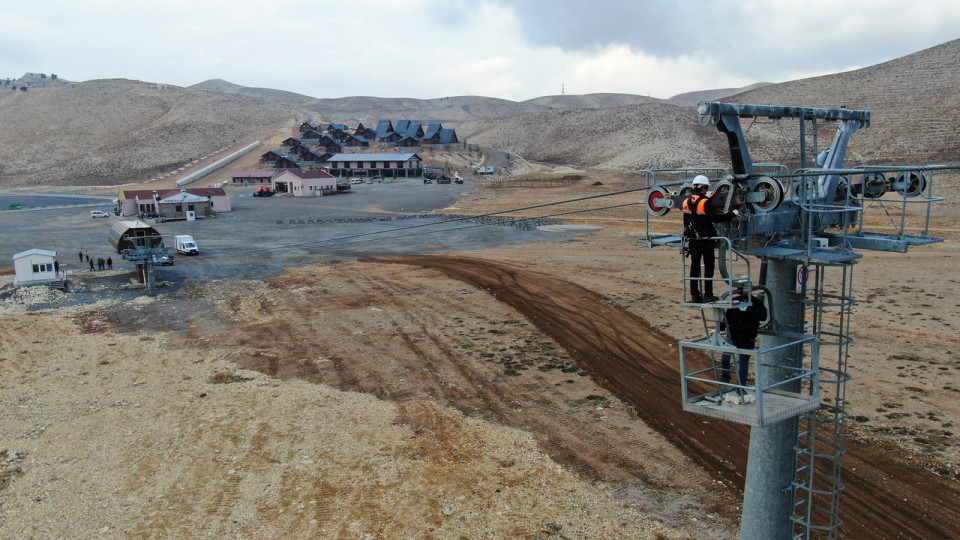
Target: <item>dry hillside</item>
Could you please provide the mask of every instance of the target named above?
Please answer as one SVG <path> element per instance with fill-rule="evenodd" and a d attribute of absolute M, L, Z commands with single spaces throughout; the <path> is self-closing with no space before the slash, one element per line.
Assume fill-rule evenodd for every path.
<path fill-rule="evenodd" d="M 142 181 L 228 147 L 247 144 L 292 122 L 298 113 L 290 107 L 250 97 L 203 92 L 172 86 L 125 80 L 103 80 L 33 88 L 26 92 L 0 93 L 0 145 L 0 185 L 109 185 Z"/>
<path fill-rule="evenodd" d="M 872 110 L 872 125 L 852 138 L 848 163 L 955 162 L 960 155 L 960 83 L 960 39 L 879 65 L 843 73 L 766 86 L 723 100 L 746 103 L 821 107 L 845 107 Z M 483 121 L 466 124 L 457 130 L 473 142 L 521 154 L 528 159 L 584 167 L 650 167 L 703 166 L 728 162 L 727 151 L 714 145 L 726 143 L 714 128 L 699 128 L 693 107 L 675 108 L 634 105 L 615 109 L 570 111 L 553 110 L 505 121 Z M 781 162 L 785 156 L 797 154 L 797 131 L 795 123 L 758 119 L 746 125 L 753 160 Z M 820 147 L 831 139 L 836 126 L 821 126 Z M 673 143 L 693 140 L 707 141 L 707 147 Z M 694 95 L 708 97 L 707 92 Z"/>
<path fill-rule="evenodd" d="M 760 82 L 740 88 L 731 88 L 695 91 L 678 94 L 669 98 L 668 102 L 678 105 L 685 106 L 694 106 L 703 101 L 721 101 L 730 96 L 766 86 L 772 83 Z"/>
<path fill-rule="evenodd" d="M 727 99 L 734 102 L 826 107 L 845 107 L 853 109 L 867 109 L 872 111 L 871 126 L 854 136 L 851 149 L 863 160 L 870 163 L 886 163 L 898 159 L 922 164 L 943 161 L 955 162 L 960 155 L 960 83 L 960 39 L 950 42 L 881 64 L 848 72 L 767 86 Z"/>
<path fill-rule="evenodd" d="M 608 108 L 649 103 L 663 103 L 664 100 L 652 97 L 629 94 L 603 93 L 580 95 L 559 95 L 538 97 L 524 102 L 551 108 Z"/>
<path fill-rule="evenodd" d="M 364 96 L 319 99 L 279 90 L 243 87 L 221 80 L 211 80 L 195 85 L 191 89 L 246 95 L 272 100 L 299 108 L 315 122 L 324 120 L 342 122 L 354 126 L 359 122 L 375 126 L 379 119 L 408 119 L 429 122 L 439 121 L 454 127 L 460 122 L 482 119 L 499 119 L 513 117 L 545 109 L 545 107 L 527 102 L 520 103 L 508 100 L 475 96 L 461 96 L 430 99 L 402 98 L 384 98 Z"/>
<path fill-rule="evenodd" d="M 724 150 L 714 132 L 700 129 L 696 122 L 695 109 L 667 104 L 646 104 L 607 109 L 569 109 L 541 112 L 502 122 L 478 122 L 465 124 L 458 131 L 475 143 L 524 156 L 528 160 L 541 161 L 575 167 L 624 168 L 677 166 L 690 161 L 700 164 L 718 165 L 722 163 Z"/>

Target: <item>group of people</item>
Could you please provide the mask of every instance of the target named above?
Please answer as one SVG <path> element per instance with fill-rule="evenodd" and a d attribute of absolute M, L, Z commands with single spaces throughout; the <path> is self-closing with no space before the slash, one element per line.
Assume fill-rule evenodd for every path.
<path fill-rule="evenodd" d="M 99 271 L 108 270 L 112 270 L 113 262 L 112 257 L 108 256 L 106 259 L 100 258 L 91 259 L 87 251 L 78 252 L 81 264 L 85 261 L 89 263 L 90 269 L 92 271 L 101 270 Z"/>
<path fill-rule="evenodd" d="M 727 221 L 738 215 L 737 209 L 727 213 L 719 212 L 714 205 L 709 204 L 710 200 L 707 193 L 711 182 L 705 175 L 697 175 L 692 182 L 693 191 L 683 202 L 683 235 L 686 240 L 687 252 L 691 259 L 689 273 L 690 291 L 692 303 L 713 303 L 719 299 L 714 295 L 713 284 L 717 230 L 714 224 Z M 769 316 L 762 299 L 751 295 L 751 291 L 740 290 L 734 295 L 731 302 L 733 306 L 725 311 L 723 320 L 718 327 L 718 331 L 725 331 L 731 344 L 740 349 L 754 349 L 760 326 Z M 740 354 L 738 359 L 737 380 L 740 386 L 748 385 L 750 354 Z M 729 383 L 732 377 L 731 370 L 732 353 L 724 353 L 721 358 L 720 380 Z"/>

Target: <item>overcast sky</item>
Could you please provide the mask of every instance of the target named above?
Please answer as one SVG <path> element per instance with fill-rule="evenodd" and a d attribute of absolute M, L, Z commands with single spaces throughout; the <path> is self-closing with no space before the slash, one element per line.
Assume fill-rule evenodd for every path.
<path fill-rule="evenodd" d="M 0 0 L 0 78 L 16 78 L 27 72 L 54 74 L 71 81 L 123 78 L 187 86 L 214 78 L 245 86 L 275 88 L 317 97 L 371 96 L 429 98 L 475 94 L 520 101 L 546 95 L 614 92 L 665 98 L 688 91 L 745 86 L 757 82 L 780 82 L 878 64 L 960 37 L 960 3 L 956 0 L 582 0 L 338 0 Z"/>

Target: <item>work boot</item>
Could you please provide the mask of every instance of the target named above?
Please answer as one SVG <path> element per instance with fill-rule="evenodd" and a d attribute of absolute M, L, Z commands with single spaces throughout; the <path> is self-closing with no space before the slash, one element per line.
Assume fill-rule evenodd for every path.
<path fill-rule="evenodd" d="M 691 293 L 691 302 L 699 304 L 699 303 L 703 303 L 703 297 L 698 293 Z"/>
<path fill-rule="evenodd" d="M 702 298 L 702 302 L 705 303 L 712 303 L 717 301 L 718 297 L 711 294 L 708 294 Z"/>

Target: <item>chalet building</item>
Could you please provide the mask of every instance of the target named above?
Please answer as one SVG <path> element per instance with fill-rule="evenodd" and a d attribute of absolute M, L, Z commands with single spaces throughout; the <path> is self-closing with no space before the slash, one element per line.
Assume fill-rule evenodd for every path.
<path fill-rule="evenodd" d="M 383 143 L 388 146 L 392 146 L 400 140 L 404 138 L 404 136 L 396 132 L 392 132 L 381 138 L 378 138 L 379 142 Z"/>
<path fill-rule="evenodd" d="M 376 131 L 367 127 L 360 123 L 354 132 L 355 136 L 369 141 L 376 139 Z"/>
<path fill-rule="evenodd" d="M 349 130 L 349 127 L 345 124 L 336 123 L 332 123 L 327 126 L 327 131 L 333 130 L 337 130 L 345 132 Z"/>
<path fill-rule="evenodd" d="M 387 178 L 411 178 L 421 176 L 423 169 L 423 161 L 416 153 L 346 153 L 333 155 L 327 162 L 331 174 L 338 177 L 350 177 L 355 176 L 372 177 L 379 176 Z"/>
<path fill-rule="evenodd" d="M 349 134 L 344 134 L 345 136 L 341 139 L 339 141 L 343 148 L 353 147 L 354 148 L 365 148 L 369 147 L 370 143 L 369 141 L 361 139 Z"/>
<path fill-rule="evenodd" d="M 328 136 L 335 141 L 343 143 L 342 142 L 343 139 L 351 136 L 346 130 L 342 130 L 334 127 L 335 128 L 329 128 L 326 132 L 327 136 Z"/>
<path fill-rule="evenodd" d="M 420 122 L 410 122 L 406 129 L 403 133 L 405 136 L 418 139 L 422 139 L 424 137 L 425 133 Z"/>
<path fill-rule="evenodd" d="M 299 156 L 304 153 L 311 151 L 312 150 L 303 144 L 297 144 L 289 148 L 285 153 L 293 159 L 295 159 L 294 155 L 295 156 Z"/>
<path fill-rule="evenodd" d="M 265 153 L 260 156 L 259 163 L 261 167 L 270 168 L 274 168 L 277 161 L 281 159 L 286 158 L 286 155 L 278 151 L 272 150 Z"/>
<path fill-rule="evenodd" d="M 259 163 L 262 168 L 281 170 L 299 169 L 300 165 L 295 161 L 283 153 L 276 151 L 268 151 L 260 157 Z"/>
<path fill-rule="evenodd" d="M 276 173 L 272 171 L 237 171 L 231 174 L 231 183 L 237 185 L 257 185 L 270 184 L 272 178 Z"/>
<path fill-rule="evenodd" d="M 332 154 L 341 153 L 343 150 L 343 146 L 339 143 L 330 138 L 329 136 L 324 135 L 315 143 L 318 147 L 323 149 L 326 152 Z"/>
<path fill-rule="evenodd" d="M 176 188 L 165 190 L 119 190 L 118 195 L 118 206 L 122 216 L 132 216 L 155 215 L 171 220 L 186 219 L 188 210 L 194 212 L 194 216 L 198 218 L 211 216 L 218 212 L 232 211 L 230 196 L 221 188 Z"/>
<path fill-rule="evenodd" d="M 15 277 L 13 283 L 14 287 L 19 287 L 39 285 L 46 285 L 62 289 L 64 289 L 65 271 L 61 269 L 57 257 L 57 252 L 40 249 L 31 249 L 13 255 Z"/>
<path fill-rule="evenodd" d="M 320 131 L 314 130 L 309 130 L 301 134 L 300 141 L 307 144 L 317 144 L 317 142 L 325 137 Z"/>
<path fill-rule="evenodd" d="M 296 137 L 290 137 L 281 142 L 281 152 L 290 152 L 290 149 L 299 146 L 304 146 L 305 144 L 302 140 Z"/>
<path fill-rule="evenodd" d="M 312 170 L 310 171 L 285 171 L 276 176 L 273 180 L 273 190 L 278 193 L 288 193 L 297 197 L 314 197 L 332 194 L 338 191 L 336 177 L 323 170 Z"/>
<path fill-rule="evenodd" d="M 395 143 L 394 146 L 404 148 L 420 148 L 421 144 L 420 140 L 414 137 L 408 136 L 404 136 Z"/>
<path fill-rule="evenodd" d="M 423 145 L 447 145 L 459 142 L 454 129 L 445 129 L 441 128 L 431 135 L 429 128 L 422 141 Z"/>
<path fill-rule="evenodd" d="M 334 154 L 326 153 L 319 153 L 312 150 L 306 150 L 298 155 L 298 162 L 303 169 L 318 168 L 330 158 Z"/>
<path fill-rule="evenodd" d="M 298 130 L 301 135 L 309 131 L 315 131 L 319 132 L 323 130 L 318 125 L 314 125 L 309 122 L 304 122 L 299 126 Z"/>
<path fill-rule="evenodd" d="M 427 139 L 432 139 L 437 138 L 438 141 L 438 135 L 439 131 L 443 128 L 441 123 L 430 123 L 425 131 L 423 138 L 424 138 L 424 145 Z"/>

